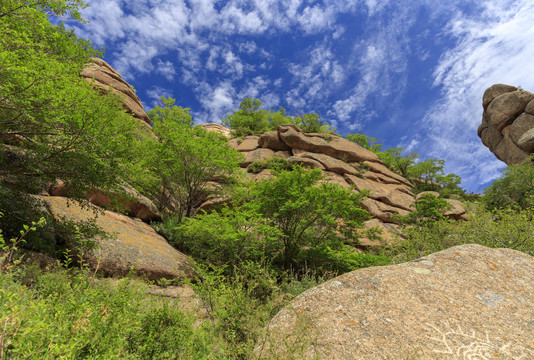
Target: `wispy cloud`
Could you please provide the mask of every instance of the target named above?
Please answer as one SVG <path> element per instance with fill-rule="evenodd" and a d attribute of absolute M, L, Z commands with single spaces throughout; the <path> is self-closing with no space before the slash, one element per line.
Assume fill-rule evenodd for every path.
<path fill-rule="evenodd" d="M 534 56 L 534 27 L 532 23 L 534 4 L 531 0 L 515 1 L 506 1 L 502 0 L 483 3 L 483 11 L 469 15 L 459 12 L 450 22 L 446 32 L 457 41 L 457 45 L 444 53 L 435 70 L 435 86 L 441 88 L 443 96 L 426 114 L 423 125 L 429 135 L 428 140 L 423 143 L 431 155 L 446 159 L 450 170 L 459 173 L 468 187 L 477 188 L 498 176 L 499 171 L 504 165 L 482 145 L 476 134 L 476 130 L 481 121 L 482 112 L 481 99 L 485 89 L 495 83 L 504 83 L 523 86 L 528 89 L 534 88 L 534 78 L 531 73 Z"/>

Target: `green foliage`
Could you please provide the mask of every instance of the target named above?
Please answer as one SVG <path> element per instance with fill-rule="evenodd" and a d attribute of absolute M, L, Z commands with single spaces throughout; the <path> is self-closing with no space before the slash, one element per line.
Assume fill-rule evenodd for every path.
<path fill-rule="evenodd" d="M 222 120 L 222 125 L 232 128 L 237 136 L 243 136 L 262 133 L 268 130 L 270 126 L 269 117 L 269 112 L 260 108 L 262 101 L 257 99 L 244 98 L 239 106 L 239 110 L 235 111 Z"/>
<path fill-rule="evenodd" d="M 148 112 L 148 115 L 150 118 L 153 126 L 157 126 L 164 122 L 167 122 L 174 125 L 182 127 L 193 127 L 194 123 L 189 113 L 189 109 L 176 106 L 175 101 L 172 97 L 167 98 L 161 95 L 160 100 L 160 104 Z"/>
<path fill-rule="evenodd" d="M 503 172 L 500 178 L 496 179 L 484 192 L 484 201 L 490 209 L 506 208 L 511 207 L 517 207 L 525 209 L 534 205 L 534 166 L 530 157 L 521 164 L 508 166 Z"/>
<path fill-rule="evenodd" d="M 291 163 L 284 158 L 276 157 L 272 157 L 268 159 L 261 161 L 256 161 L 252 163 L 247 167 L 247 172 L 257 174 L 266 169 L 270 169 L 278 172 L 283 171 L 290 171 L 296 166 L 292 163 Z"/>
<path fill-rule="evenodd" d="M 62 24 L 55 26 L 50 23 L 48 16 L 67 16 L 74 20 L 80 20 L 78 10 L 85 5 L 80 1 L 31 1 L 7 0 L 0 4 L 0 77 L 0 139 L 7 144 L 0 147 L 0 177 L 10 179 L 25 187 L 35 187 L 59 177 L 80 195 L 89 189 L 97 187 L 110 188 L 117 184 L 119 176 L 125 172 L 136 143 L 137 121 L 123 111 L 119 97 L 100 94 L 86 81 L 78 75 L 84 64 L 90 62 L 91 57 L 99 55 L 90 42 L 77 38 L 73 31 L 65 29 Z"/>
<path fill-rule="evenodd" d="M 183 217 L 191 217 L 197 209 L 209 196 L 217 193 L 221 189 L 213 186 L 213 180 L 223 184 L 231 182 L 240 173 L 238 164 L 242 161 L 242 156 L 234 149 L 228 146 L 226 138 L 214 132 L 209 132 L 199 127 L 191 128 L 192 122 L 188 110 L 173 105 L 174 100 L 162 98 L 165 108 L 158 107 L 150 112 L 153 116 L 153 132 L 158 136 L 158 140 L 146 141 L 147 147 L 145 154 L 151 154 L 138 163 L 138 185 L 153 198 L 157 199 L 162 209 L 172 210 L 179 220 Z"/>
<path fill-rule="evenodd" d="M 173 236 L 168 239 L 174 246 L 198 260 L 217 265 L 231 264 L 236 265 L 249 261 L 254 261 L 258 263 L 265 263 L 270 259 L 276 258 L 281 251 L 281 247 L 278 241 L 279 230 L 268 222 L 265 218 L 253 211 L 249 206 L 244 205 L 231 208 L 225 206 L 218 212 L 207 214 L 200 214 L 192 218 L 188 218 L 179 226 L 173 229 Z"/>
<path fill-rule="evenodd" d="M 354 134 L 347 134 L 345 137 L 346 139 L 355 143 L 363 147 L 376 153 L 380 153 L 383 145 L 378 143 L 376 138 L 369 137 L 363 134 L 356 133 Z"/>
<path fill-rule="evenodd" d="M 286 115 L 285 109 L 281 106 L 278 111 L 261 109 L 262 101 L 258 99 L 244 98 L 239 105 L 239 110 L 235 111 L 222 120 L 223 125 L 231 128 L 237 137 L 262 133 L 274 130 L 280 125 L 285 124 L 293 124 L 298 126 L 305 132 L 329 132 L 331 129 L 326 121 L 321 121 L 320 116 L 316 113 L 305 114 L 294 117 Z"/>
<path fill-rule="evenodd" d="M 391 259 L 385 256 L 366 253 L 361 253 L 347 246 L 343 246 L 338 249 L 333 249 L 327 246 L 325 247 L 317 247 L 303 250 L 299 255 L 299 262 L 306 263 L 308 267 L 313 268 L 317 274 L 340 274 L 363 268 L 374 266 L 382 266 L 391 264 Z"/>
<path fill-rule="evenodd" d="M 534 213 L 532 209 L 513 210 L 509 209 L 501 209 L 487 210 L 483 204 L 475 202 L 465 204 L 467 211 L 467 221 L 456 221 L 444 219 L 419 223 L 414 226 L 410 225 L 402 229 L 402 234 L 395 246 L 390 247 L 384 255 L 394 258 L 397 263 L 411 260 L 457 245 L 474 243 L 494 248 L 509 248 L 524 252 L 530 255 L 534 255 Z"/>
<path fill-rule="evenodd" d="M 289 268 L 295 261 L 299 252 L 305 247 L 319 247 L 330 246 L 334 248 L 339 248 L 344 240 L 353 241 L 357 238 L 356 231 L 370 215 L 359 206 L 365 194 L 356 194 L 335 184 L 328 182 L 319 182 L 323 175 L 319 169 L 308 171 L 298 167 L 293 171 L 279 173 L 277 177 L 258 183 L 250 193 L 251 202 L 257 207 L 257 211 L 279 228 L 282 234 L 279 240 L 283 245 L 282 268 Z"/>
<path fill-rule="evenodd" d="M 451 208 L 450 204 L 446 200 L 439 198 L 432 194 L 425 194 L 415 202 L 414 206 L 416 210 L 409 213 L 408 215 L 394 217 L 400 222 L 405 224 L 428 223 L 445 219 L 444 213 Z"/>
<path fill-rule="evenodd" d="M 298 116 L 293 119 L 293 123 L 299 127 L 303 132 L 308 133 L 312 133 L 327 132 L 331 130 L 327 122 L 320 120 L 320 116 L 316 113 L 312 113 L 308 114 L 305 114 L 301 116 Z"/>

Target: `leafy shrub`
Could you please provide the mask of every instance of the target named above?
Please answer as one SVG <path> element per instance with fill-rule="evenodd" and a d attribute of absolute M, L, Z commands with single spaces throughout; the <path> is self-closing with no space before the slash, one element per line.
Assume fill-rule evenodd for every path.
<path fill-rule="evenodd" d="M 256 161 L 251 164 L 247 167 L 247 172 L 257 174 L 266 169 L 271 169 L 278 172 L 283 171 L 289 171 L 293 170 L 295 165 L 291 163 L 284 158 L 276 157 L 272 157 L 268 159 L 261 161 Z"/>
<path fill-rule="evenodd" d="M 381 255 L 376 255 L 368 253 L 360 253 L 346 246 L 337 249 L 333 249 L 329 247 L 319 247 L 303 250 L 298 257 L 298 261 L 315 270 L 317 274 L 326 274 L 331 273 L 336 274 L 340 274 L 363 268 L 374 266 L 382 266 L 390 264 L 391 260 L 387 256 Z"/>
<path fill-rule="evenodd" d="M 278 240 L 280 234 L 279 230 L 258 214 L 245 205 L 232 208 L 224 207 L 218 212 L 213 212 L 209 214 L 202 214 L 195 217 L 186 219 L 181 225 L 173 229 L 173 235 L 168 239 L 172 244 L 182 251 L 192 256 L 199 261 L 217 265 L 230 264 L 239 264 L 246 261 L 254 261 L 262 263 L 269 262 L 280 254 L 282 250 L 281 245 Z"/>
<path fill-rule="evenodd" d="M 416 210 L 404 216 L 396 216 L 393 218 L 401 223 L 407 224 L 424 223 L 429 223 L 444 219 L 444 213 L 451 208 L 450 204 L 443 199 L 439 198 L 432 194 L 424 194 L 420 199 L 415 202 L 414 206 Z"/>
<path fill-rule="evenodd" d="M 457 245 L 474 243 L 494 248 L 511 248 L 532 255 L 534 254 L 534 213 L 532 209 L 519 210 L 505 209 L 487 210 L 482 203 L 466 203 L 467 221 L 456 221 L 444 219 L 419 223 L 405 226 L 402 230 L 402 234 L 394 245 L 383 253 L 397 262 L 409 261 Z"/>

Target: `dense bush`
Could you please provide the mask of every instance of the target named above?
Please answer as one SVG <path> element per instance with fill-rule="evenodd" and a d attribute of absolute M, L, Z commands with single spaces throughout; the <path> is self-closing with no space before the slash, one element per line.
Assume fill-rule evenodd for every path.
<path fill-rule="evenodd" d="M 256 161 L 251 164 L 247 167 L 247 172 L 257 174 L 266 169 L 270 169 L 278 172 L 283 171 L 289 171 L 294 169 L 295 164 L 291 163 L 284 158 L 276 157 L 272 157 L 268 159 L 260 161 Z"/>
<path fill-rule="evenodd" d="M 396 262 L 409 261 L 459 244 L 478 244 L 494 248 L 508 248 L 534 255 L 534 211 L 530 209 L 521 210 L 503 209 L 488 210 L 481 202 L 465 203 L 467 211 L 467 221 L 457 221 L 445 219 L 441 219 L 409 225 L 405 225 L 397 242 L 385 252 L 386 256 L 394 258 Z"/>

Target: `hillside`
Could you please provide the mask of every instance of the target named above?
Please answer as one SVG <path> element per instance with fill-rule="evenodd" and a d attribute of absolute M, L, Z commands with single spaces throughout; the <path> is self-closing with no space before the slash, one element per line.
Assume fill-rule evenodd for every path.
<path fill-rule="evenodd" d="M 50 24 L 49 13 L 81 21 L 78 2 L 24 2 L 14 0 L 0 5 L 1 47 L 0 76 L 0 359 L 45 358 L 86 359 L 354 359 L 419 358 L 423 359 L 534 358 L 532 320 L 534 289 L 534 168 L 528 158 L 532 93 L 504 85 L 494 85 L 483 95 L 484 117 L 479 133 L 484 143 L 495 137 L 494 152 L 511 164 L 481 196 L 464 193 L 457 175 L 444 173 L 444 161 L 436 159 L 419 160 L 417 154 L 406 154 L 402 148 L 385 149 L 373 139 L 362 134 L 339 135 L 316 113 L 290 115 L 284 110 L 263 109 L 261 100 L 246 98 L 218 124 L 196 125 L 189 110 L 168 96 L 147 112 L 133 89 L 93 46 L 63 27 Z"/>

